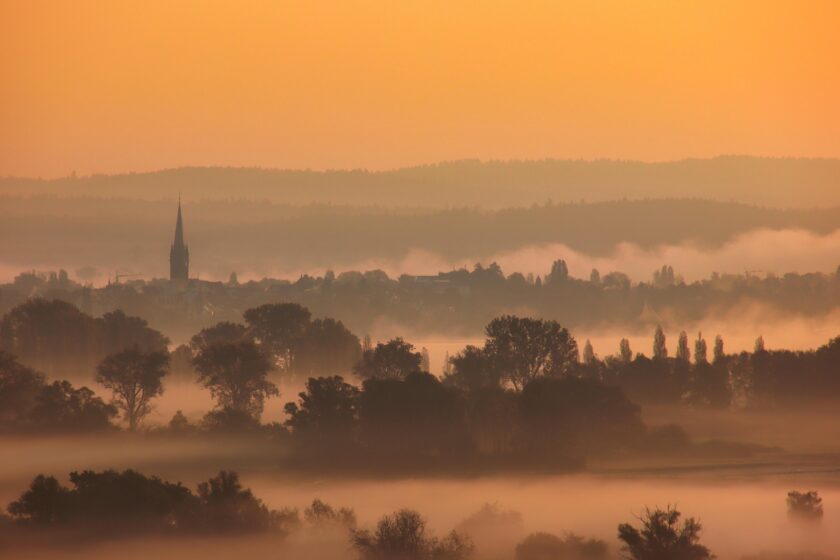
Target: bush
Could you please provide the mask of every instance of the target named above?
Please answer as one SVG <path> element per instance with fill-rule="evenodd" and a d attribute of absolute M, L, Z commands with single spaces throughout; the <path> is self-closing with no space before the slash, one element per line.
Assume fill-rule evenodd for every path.
<path fill-rule="evenodd" d="M 217 476 L 198 485 L 198 495 L 202 505 L 202 527 L 216 531 L 242 531 L 266 529 L 272 526 L 272 518 L 271 514 L 262 501 L 255 497 L 249 489 L 244 489 L 240 483 L 237 473 L 230 471 L 221 471 Z"/>
<path fill-rule="evenodd" d="M 321 529 L 338 528 L 355 529 L 357 521 L 355 513 L 353 509 L 341 507 L 337 510 L 328 504 L 316 498 L 304 512 L 304 516 L 307 522 L 312 527 Z"/>
<path fill-rule="evenodd" d="M 425 521 L 417 511 L 404 509 L 382 518 L 378 523 L 375 531 L 361 530 L 351 530 L 351 542 L 362 560 L 461 560 L 467 558 L 472 554 L 473 546 L 469 539 L 453 531 L 441 540 L 427 534 Z"/>
<path fill-rule="evenodd" d="M 285 512 L 271 512 L 247 489 L 242 488 L 237 473 L 225 471 L 198 486 L 197 495 L 179 483 L 172 483 L 131 470 L 121 472 L 107 470 L 101 472 L 87 471 L 70 473 L 71 488 L 64 487 L 55 478 L 42 475 L 37 476 L 20 498 L 9 505 L 8 510 L 16 524 L 37 527 L 69 527 L 94 530 L 103 535 L 125 532 L 183 531 L 192 532 L 237 532 L 284 528 L 289 520 Z"/>
<path fill-rule="evenodd" d="M 0 350 L 0 432 L 76 433 L 108 430 L 115 429 L 110 420 L 118 414 L 115 407 L 106 403 L 86 387 L 74 388 L 69 381 L 57 381 L 47 384 L 44 375 L 22 365 L 11 355 Z"/>
<path fill-rule="evenodd" d="M 112 527 L 118 525 L 135 529 L 144 528 L 164 529 L 185 524 L 194 498 L 189 490 L 181 485 L 166 482 L 156 477 L 147 477 L 133 470 L 121 472 L 107 470 L 99 473 L 91 471 L 71 472 L 70 479 L 73 489 L 64 488 L 54 477 L 37 476 L 20 499 L 9 504 L 8 512 L 21 523 L 41 526 L 67 524 L 94 525 L 100 527 L 104 524 Z"/>
<path fill-rule="evenodd" d="M 822 500 L 817 491 L 800 492 L 798 491 L 790 491 L 786 499 L 789 516 L 797 519 L 809 521 L 818 521 L 822 519 L 824 513 L 823 511 Z"/>
<path fill-rule="evenodd" d="M 693 518 L 686 519 L 680 524 L 681 513 L 671 506 L 664 509 L 647 509 L 640 518 L 642 525 L 639 530 L 629 524 L 622 524 L 618 526 L 619 539 L 625 543 L 623 548 L 629 560 L 710 560 L 714 558 L 709 549 L 699 543 L 699 535 L 702 529 L 701 524 Z"/>
<path fill-rule="evenodd" d="M 562 538 L 549 533 L 533 533 L 516 546 L 515 560 L 603 560 L 607 559 L 608 549 L 605 542 L 595 539 L 587 539 L 573 534 L 569 534 Z"/>

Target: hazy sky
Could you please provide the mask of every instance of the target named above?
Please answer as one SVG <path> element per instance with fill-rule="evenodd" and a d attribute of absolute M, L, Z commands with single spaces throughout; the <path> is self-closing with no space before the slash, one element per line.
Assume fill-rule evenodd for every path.
<path fill-rule="evenodd" d="M 566 1 L 527 2 L 383 1 L 300 2 L 142 1 L 2 1 L 0 14 L 0 175 L 49 176 L 152 169 L 185 165 L 247 165 L 325 168 L 351 167 L 384 168 L 458 158 L 624 158 L 656 160 L 734 153 L 761 155 L 840 156 L 840 3 L 828 1 Z"/>

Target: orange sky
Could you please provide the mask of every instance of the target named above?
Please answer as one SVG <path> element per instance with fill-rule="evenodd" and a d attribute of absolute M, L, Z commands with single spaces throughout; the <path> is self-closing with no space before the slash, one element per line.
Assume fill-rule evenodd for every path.
<path fill-rule="evenodd" d="M 457 2 L 425 0 L 260 2 L 182 1 L 3 1 L 0 10 L 0 175 L 49 176 L 142 170 L 185 165 L 248 165 L 321 168 L 364 167 L 375 169 L 461 158 L 625 158 L 655 160 L 728 154 L 840 156 L 840 2 L 638 1 Z"/>

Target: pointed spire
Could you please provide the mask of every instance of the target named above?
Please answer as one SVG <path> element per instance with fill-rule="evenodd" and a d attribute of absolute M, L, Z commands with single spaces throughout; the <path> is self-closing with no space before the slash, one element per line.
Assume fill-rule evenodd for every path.
<path fill-rule="evenodd" d="M 180 193 L 179 191 L 178 202 L 178 206 L 176 223 L 174 240 L 170 252 L 170 278 L 174 280 L 179 279 L 185 280 L 189 278 L 189 251 L 184 241 L 184 231 L 181 207 Z"/>
<path fill-rule="evenodd" d="M 181 209 L 180 193 L 179 192 L 178 206 L 176 223 L 174 245 L 177 247 L 183 247 L 184 245 L 183 225 Z"/>

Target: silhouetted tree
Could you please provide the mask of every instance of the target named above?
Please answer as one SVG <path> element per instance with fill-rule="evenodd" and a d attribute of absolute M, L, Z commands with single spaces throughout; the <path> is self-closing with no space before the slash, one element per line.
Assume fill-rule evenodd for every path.
<path fill-rule="evenodd" d="M 664 264 L 660 270 L 654 271 L 653 276 L 653 285 L 658 288 L 666 288 L 674 285 L 676 280 L 673 267 Z"/>
<path fill-rule="evenodd" d="M 600 274 L 598 270 L 599 269 L 593 268 L 590 274 L 590 282 L 594 284 L 600 284 L 601 280 Z"/>
<path fill-rule="evenodd" d="M 96 528 L 100 535 L 113 535 L 119 532 L 178 532 L 189 531 L 236 532 L 260 530 L 276 527 L 283 512 L 271 512 L 247 489 L 242 488 L 236 473 L 225 471 L 198 486 L 197 496 L 179 483 L 175 484 L 131 470 L 122 471 L 107 470 L 102 472 L 87 471 L 70 473 L 71 488 L 64 487 L 53 477 L 38 475 L 19 499 L 10 504 L 8 510 L 16 522 L 27 525 L 52 526 L 66 525 L 78 529 Z"/>
<path fill-rule="evenodd" d="M 97 337 L 99 329 L 95 320 L 77 309 L 74 305 L 63 301 L 34 298 L 13 308 L 0 321 L 0 349 L 10 353 L 29 366 L 52 375 L 66 377 L 81 371 L 92 371 L 97 359 Z"/>
<path fill-rule="evenodd" d="M 494 361 L 483 349 L 468 345 L 459 353 L 449 359 L 449 372 L 444 372 L 444 383 L 466 390 L 472 391 L 486 387 L 501 387 L 502 375 Z"/>
<path fill-rule="evenodd" d="M 215 326 L 205 328 L 191 338 L 189 346 L 194 356 L 215 343 L 235 343 L 247 337 L 247 328 L 242 324 L 225 321 L 217 323 Z"/>
<path fill-rule="evenodd" d="M 698 332 L 698 336 L 695 341 L 694 350 L 695 360 L 695 364 L 704 364 L 708 363 L 707 354 L 707 346 L 706 342 L 702 336 L 702 332 Z"/>
<path fill-rule="evenodd" d="M 720 363 L 725 359 L 724 342 L 721 336 L 717 335 L 715 338 L 713 353 L 713 359 L 714 363 Z"/>
<path fill-rule="evenodd" d="M 174 433 L 184 434 L 193 430 L 193 426 L 181 410 L 177 410 L 168 423 L 168 429 Z"/>
<path fill-rule="evenodd" d="M 70 513 L 70 491 L 61 485 L 56 478 L 42 475 L 38 475 L 32 482 L 28 490 L 22 494 L 20 498 L 9 505 L 8 510 L 12 516 L 22 521 L 36 525 L 49 525 L 66 521 Z"/>
<path fill-rule="evenodd" d="M 364 379 L 376 378 L 385 379 L 402 379 L 411 373 L 420 371 L 422 355 L 414 350 L 414 346 L 400 338 L 395 338 L 385 343 L 378 343 L 375 348 L 363 352 L 361 359 L 353 368 L 355 374 Z"/>
<path fill-rule="evenodd" d="M 373 532 L 366 530 L 354 530 L 351 534 L 352 543 L 362 560 L 464 560 L 472 554 L 473 547 L 469 539 L 453 531 L 443 539 L 438 539 L 428 534 L 425 520 L 415 511 L 405 509 L 383 517 L 377 524 L 376 528 Z"/>
<path fill-rule="evenodd" d="M 458 391 L 441 383 L 435 376 L 424 372 L 413 372 L 403 379 L 374 377 L 364 381 L 358 404 L 360 435 L 364 443 L 375 450 L 386 453 L 389 458 L 404 459 L 413 455 L 445 456 L 467 451 L 463 409 Z"/>
<path fill-rule="evenodd" d="M 710 364 L 706 361 L 701 361 L 696 363 L 691 373 L 683 398 L 686 403 L 717 408 L 725 408 L 730 405 L 732 397 L 729 384 L 729 373 L 725 366 L 720 363 Z"/>
<path fill-rule="evenodd" d="M 677 402 L 683 391 L 682 383 L 683 379 L 674 376 L 669 360 L 653 360 L 639 353 L 630 363 L 619 363 L 616 368 L 609 372 L 606 377 L 610 383 L 619 387 L 626 392 L 629 397 L 638 402 L 663 404 Z"/>
<path fill-rule="evenodd" d="M 285 424 L 307 444 L 326 445 L 346 445 L 352 442 L 352 434 L 356 427 L 359 392 L 358 388 L 345 382 L 341 376 L 310 378 L 306 383 L 306 391 L 299 393 L 299 403 L 286 403 L 285 410 L 289 417 Z"/>
<path fill-rule="evenodd" d="M 194 382 L 196 374 L 192 366 L 193 353 L 189 345 L 185 344 L 181 344 L 169 353 L 170 357 L 169 381 Z"/>
<path fill-rule="evenodd" d="M 629 341 L 628 339 L 622 338 L 620 342 L 619 349 L 619 357 L 622 362 L 627 363 L 632 362 L 633 356 Z"/>
<path fill-rule="evenodd" d="M 661 326 L 658 325 L 655 330 L 653 348 L 653 356 L 654 360 L 663 360 L 667 358 L 668 354 L 666 343 L 666 338 Z"/>
<path fill-rule="evenodd" d="M 787 502 L 788 513 L 792 518 L 809 521 L 817 521 L 822 519 L 824 512 L 821 498 L 816 491 L 801 492 L 797 491 L 790 491 L 787 496 L 786 504 Z"/>
<path fill-rule="evenodd" d="M 681 331 L 679 335 L 678 341 L 678 345 L 676 355 L 676 359 L 683 362 L 690 362 L 690 353 L 687 335 L 685 331 Z"/>
<path fill-rule="evenodd" d="M 78 376 L 79 372 L 88 372 L 94 369 L 97 362 L 107 356 L 135 346 L 145 351 L 166 351 L 168 340 L 159 332 L 148 327 L 146 321 L 137 317 L 129 317 L 119 310 L 107 313 L 97 320 L 82 312 L 71 303 L 55 299 L 33 298 L 9 311 L 0 321 L 0 347 L 18 356 L 24 363 L 55 376 L 66 377 Z"/>
<path fill-rule="evenodd" d="M 560 379 L 552 378 L 539 378 L 526 385 L 519 400 L 519 407 L 525 433 L 523 437 L 533 450 L 549 455 L 556 455 L 562 457 L 616 449 L 633 445 L 644 435 L 644 425 L 641 420 L 639 407 L 630 401 L 619 388 L 606 386 L 599 381 L 589 378 L 565 377 Z"/>
<path fill-rule="evenodd" d="M 181 485 L 168 483 L 156 477 L 147 477 L 133 470 L 120 471 L 107 470 L 100 472 L 87 471 L 70 473 L 71 488 L 62 487 L 53 477 L 37 476 L 28 491 L 9 506 L 10 513 L 21 522 L 42 525 L 57 525 L 70 522 L 76 525 L 90 524 L 95 526 L 101 531 L 116 529 L 124 531 L 157 530 L 170 529 L 173 523 L 187 524 L 190 520 L 191 503 L 194 499 L 190 491 Z"/>
<path fill-rule="evenodd" d="M 130 430 L 134 431 L 142 420 L 151 410 L 150 401 L 163 392 L 162 380 L 168 371 L 169 355 L 163 352 L 144 352 L 135 347 L 107 357 L 97 368 L 96 381 L 112 392 L 114 403 L 123 413 Z"/>
<path fill-rule="evenodd" d="M 484 351 L 517 390 L 523 388 L 528 382 L 545 375 L 556 376 L 571 373 L 577 364 L 578 356 L 577 343 L 568 331 L 556 322 L 507 315 L 494 319 L 485 328 L 487 338 Z"/>
<path fill-rule="evenodd" d="M 36 398 L 43 388 L 45 381 L 44 375 L 20 364 L 11 354 L 0 350 L 0 427 L 7 429 L 18 429 L 27 424 Z"/>
<path fill-rule="evenodd" d="M 106 314 L 96 320 L 99 330 L 98 355 L 105 356 L 113 355 L 130 348 L 137 348 L 144 352 L 166 352 L 169 340 L 158 331 L 149 327 L 147 321 L 141 318 L 128 316 L 120 309 Z"/>
<path fill-rule="evenodd" d="M 67 381 L 57 381 L 46 385 L 44 376 L 20 364 L 10 354 L 0 351 L 0 426 L 0 430 L 12 432 L 28 431 L 47 432 L 82 432 L 103 430 L 113 428 L 109 420 L 117 414 L 116 408 L 104 402 L 86 387 L 75 388 Z"/>
<path fill-rule="evenodd" d="M 421 371 L 430 372 L 431 367 L 430 364 L 430 356 L 427 348 L 423 347 L 421 350 L 421 362 L 420 367 Z"/>
<path fill-rule="evenodd" d="M 301 338 L 297 343 L 294 353 L 294 374 L 310 376 L 317 375 L 334 375 L 348 373 L 361 356 L 361 349 L 359 339 L 344 326 L 342 322 L 330 318 L 313 320 L 307 327 Z"/>
<path fill-rule="evenodd" d="M 304 509 L 304 517 L 307 523 L 312 527 L 320 529 L 329 529 L 334 528 L 346 530 L 351 530 L 355 529 L 357 522 L 355 512 L 350 508 L 342 507 L 336 510 L 333 507 L 319 499 L 315 499 L 308 508 Z"/>
<path fill-rule="evenodd" d="M 623 549 L 631 560 L 709 560 L 714 558 L 709 549 L 699 543 L 702 525 L 693 518 L 686 519 L 680 524 L 681 513 L 674 508 L 669 507 L 665 509 L 645 510 L 640 519 L 642 527 L 638 529 L 629 524 L 621 524 L 618 528 L 618 537 L 624 544 Z"/>
<path fill-rule="evenodd" d="M 271 368 L 269 361 L 252 340 L 244 339 L 237 342 L 229 343 L 220 342 L 212 344 L 200 352 L 195 358 L 193 364 L 199 375 L 199 383 L 211 391 L 219 409 L 230 411 L 258 419 L 262 412 L 265 399 L 279 394 L 277 387 L 266 378 Z"/>
<path fill-rule="evenodd" d="M 582 358 L 583 364 L 587 366 L 591 366 L 595 364 L 596 360 L 597 360 L 591 343 L 588 338 L 585 343 Z"/>
<path fill-rule="evenodd" d="M 114 428 L 110 420 L 119 413 L 115 406 L 106 403 L 87 387 L 75 388 L 67 381 L 56 381 L 43 387 L 36 398 L 34 407 L 30 413 L 30 426 L 37 431 L 62 432 L 87 432 L 107 430 Z"/>
<path fill-rule="evenodd" d="M 295 352 L 300 341 L 304 336 L 309 326 L 311 314 L 307 308 L 295 303 L 280 303 L 263 305 L 245 311 L 244 316 L 250 333 L 257 341 L 263 351 L 273 358 L 276 364 L 282 371 L 294 370 Z"/>
<path fill-rule="evenodd" d="M 546 277 L 546 283 L 551 284 L 556 284 L 568 280 L 569 274 L 567 263 L 562 259 L 553 261 L 550 273 Z"/>
<path fill-rule="evenodd" d="M 236 472 L 222 470 L 217 476 L 198 484 L 198 496 L 203 506 L 203 526 L 214 531 L 235 532 L 259 530 L 269 528 L 272 522 L 271 513 L 262 502 L 254 496 L 250 489 L 243 488 Z"/>
<path fill-rule="evenodd" d="M 451 362 L 451 358 L 449 352 L 445 351 L 442 369 L 442 372 L 445 377 L 453 373 L 453 366 Z"/>

